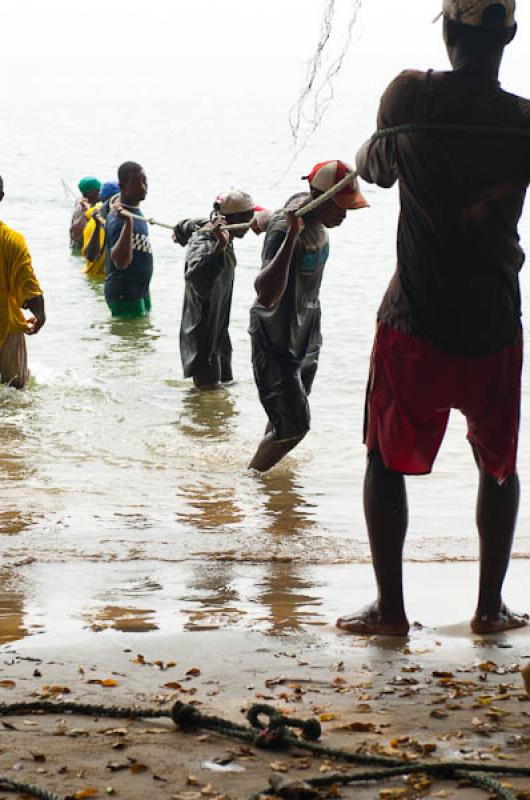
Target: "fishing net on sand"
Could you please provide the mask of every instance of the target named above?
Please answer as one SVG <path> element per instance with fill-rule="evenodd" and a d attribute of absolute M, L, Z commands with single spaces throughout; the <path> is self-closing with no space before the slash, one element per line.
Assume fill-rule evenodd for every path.
<path fill-rule="evenodd" d="M 313 56 L 308 63 L 304 86 L 297 100 L 290 110 L 289 119 L 293 145 L 297 150 L 296 155 L 303 149 L 319 127 L 333 100 L 333 82 L 342 67 L 351 45 L 357 26 L 362 0 L 324 0 L 324 7 L 316 50 Z M 337 51 L 337 35 L 335 29 L 338 13 L 348 13 L 347 21 L 344 27 L 342 17 L 339 21 L 340 28 L 344 31 L 342 37 L 338 33 L 338 54 L 334 55 Z M 342 12 L 346 5 L 350 6 L 347 12 Z"/>

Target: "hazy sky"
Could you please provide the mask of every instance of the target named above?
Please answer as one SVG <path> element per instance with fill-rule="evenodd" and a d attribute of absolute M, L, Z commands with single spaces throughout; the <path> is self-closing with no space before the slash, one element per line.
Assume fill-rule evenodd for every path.
<path fill-rule="evenodd" d="M 290 56 L 309 57 L 317 37 L 324 0 L 221 0 L 112 0 L 97 5 L 61 0 L 2 0 L 2 52 L 3 56 L 78 57 L 90 62 L 102 56 L 151 58 L 156 57 L 194 57 L 274 58 Z M 360 52 L 388 52 L 389 48 L 420 56 L 439 46 L 440 24 L 432 25 L 432 19 L 440 9 L 442 0 L 363 0 L 360 31 L 364 31 L 358 45 Z M 530 2 L 519 0 L 518 18 L 527 43 L 530 36 Z M 345 20 L 353 7 L 353 0 L 337 0 L 337 31 L 343 31 Z"/>

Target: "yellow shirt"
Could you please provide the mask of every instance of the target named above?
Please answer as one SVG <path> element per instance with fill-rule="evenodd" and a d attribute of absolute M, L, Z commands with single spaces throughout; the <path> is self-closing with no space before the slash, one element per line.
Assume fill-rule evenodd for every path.
<path fill-rule="evenodd" d="M 36 296 L 42 295 L 42 291 L 34 273 L 30 254 L 23 236 L 0 221 L 0 348 L 4 344 L 7 337 L 12 333 L 23 332 L 27 331 L 27 322 L 22 310 L 22 306 L 25 301 Z"/>
<path fill-rule="evenodd" d="M 83 270 L 89 277 L 96 279 L 104 278 L 105 274 L 105 253 L 104 249 L 105 235 L 104 227 L 102 226 L 99 233 L 100 239 L 100 255 L 97 260 L 93 261 L 85 260 L 85 264 Z M 101 209 L 102 203 L 98 203 L 93 207 L 87 210 L 85 215 L 87 222 L 83 230 L 83 240 L 82 253 L 84 256 L 87 247 L 91 239 L 97 224 L 93 218 L 93 214 Z"/>

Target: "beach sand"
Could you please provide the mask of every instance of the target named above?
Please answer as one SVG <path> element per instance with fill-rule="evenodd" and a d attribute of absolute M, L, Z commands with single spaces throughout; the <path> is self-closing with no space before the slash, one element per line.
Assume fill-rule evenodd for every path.
<path fill-rule="evenodd" d="M 246 710 L 255 702 L 266 702 L 291 715 L 304 718 L 315 716 L 322 721 L 322 742 L 329 746 L 416 759 L 453 759 L 528 765 L 530 748 L 530 696 L 526 694 L 520 669 L 530 660 L 530 630 L 489 637 L 475 637 L 468 629 L 476 564 L 410 565 L 406 567 L 409 606 L 415 615 L 421 608 L 424 627 L 416 624 L 407 639 L 356 638 L 337 632 L 332 623 L 337 613 L 352 610 L 356 605 L 344 604 L 348 584 L 355 585 L 354 598 L 370 587 L 371 575 L 367 567 L 328 568 L 328 599 L 322 610 L 320 624 L 299 626 L 295 632 L 272 636 L 246 622 L 246 629 L 207 626 L 165 634 L 153 630 L 142 633 L 104 628 L 83 630 L 65 637 L 51 631 L 7 643 L 0 649 L 0 701 L 6 703 L 43 698 L 120 706 L 137 706 L 166 709 L 176 700 L 195 703 L 200 710 L 244 723 Z M 70 797 L 177 798 L 196 800 L 206 797 L 246 798 L 268 787 L 271 774 L 292 781 L 355 769 L 312 757 L 304 751 L 266 752 L 202 731 L 183 734 L 168 719 L 137 721 L 68 715 L 27 715 L 0 720 L 0 773 L 13 780 L 22 780 Z M 447 783 L 400 779 L 359 788 L 345 787 L 326 795 L 362 798 L 388 797 L 486 797 L 480 791 Z M 507 599 L 517 608 L 524 609 L 526 562 L 514 562 Z M 521 797 L 530 796 L 530 781 L 505 777 L 502 781 L 515 787 Z"/>

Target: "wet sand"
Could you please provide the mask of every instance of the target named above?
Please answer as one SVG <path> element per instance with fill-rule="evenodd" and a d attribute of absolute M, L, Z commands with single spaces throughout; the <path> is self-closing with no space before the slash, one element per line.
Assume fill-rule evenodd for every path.
<path fill-rule="evenodd" d="M 332 623 L 339 612 L 349 611 L 368 599 L 372 576 L 366 567 L 329 567 L 312 589 L 311 602 L 295 604 L 296 590 L 287 584 L 269 596 L 269 608 L 240 606 L 239 624 L 228 624 L 222 613 L 209 613 L 191 625 L 196 608 L 188 597 L 187 611 L 173 614 L 174 632 L 168 631 L 168 609 L 158 609 L 155 592 L 148 615 L 125 613 L 118 595 L 115 608 L 84 620 L 74 618 L 78 601 L 72 588 L 70 627 L 60 632 L 60 620 L 53 624 L 53 601 L 45 614 L 41 607 L 39 629 L 27 612 L 17 620 L 6 609 L 4 593 L 0 630 L 5 642 L 0 651 L 0 701 L 5 702 L 43 698 L 81 701 L 89 703 L 166 708 L 177 699 L 198 704 L 199 709 L 244 722 L 244 713 L 253 702 L 267 702 L 297 717 L 317 716 L 322 722 L 324 743 L 348 749 L 431 760 L 444 758 L 528 765 L 530 746 L 530 697 L 525 693 L 520 668 L 530 661 L 530 630 L 480 638 L 469 633 L 476 564 L 407 565 L 407 584 L 411 620 L 420 617 L 425 627 L 415 626 L 408 639 L 362 639 L 337 632 Z M 344 769 L 298 751 L 270 753 L 247 748 L 212 734 L 182 734 L 167 720 L 133 722 L 67 715 L 45 716 L 6 717 L 0 729 L 0 774 L 47 788 L 61 795 L 136 798 L 248 797 L 265 788 L 272 773 L 293 781 Z M 342 797 L 375 798 L 383 788 L 395 790 L 385 797 L 485 797 L 479 791 L 444 783 L 424 784 L 397 779 L 393 783 L 339 790 Z M 515 608 L 524 608 L 526 562 L 514 562 L 506 596 Z M 530 791 L 530 781 L 507 779 L 502 782 Z"/>

